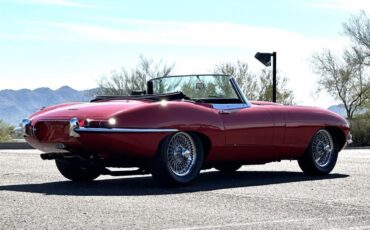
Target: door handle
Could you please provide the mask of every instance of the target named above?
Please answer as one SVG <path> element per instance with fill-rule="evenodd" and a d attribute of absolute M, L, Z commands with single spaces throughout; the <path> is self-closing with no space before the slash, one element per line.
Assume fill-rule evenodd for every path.
<path fill-rule="evenodd" d="M 233 113 L 229 110 L 221 110 L 220 109 L 219 114 L 230 114 Z"/>

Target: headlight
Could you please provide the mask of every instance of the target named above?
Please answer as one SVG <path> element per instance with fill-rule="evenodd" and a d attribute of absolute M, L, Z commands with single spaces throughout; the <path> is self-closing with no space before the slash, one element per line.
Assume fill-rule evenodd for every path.
<path fill-rule="evenodd" d="M 115 118 L 111 118 L 108 120 L 108 124 L 112 126 L 116 125 L 116 119 Z"/>
<path fill-rule="evenodd" d="M 163 99 L 163 100 L 160 101 L 161 106 L 166 106 L 168 102 L 168 101 Z"/>

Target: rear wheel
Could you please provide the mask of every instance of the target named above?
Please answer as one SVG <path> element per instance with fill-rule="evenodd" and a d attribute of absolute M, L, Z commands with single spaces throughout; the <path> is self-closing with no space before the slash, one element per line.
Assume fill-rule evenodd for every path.
<path fill-rule="evenodd" d="M 153 178 L 163 185 L 184 185 L 193 181 L 198 175 L 201 169 L 203 162 L 203 157 L 204 153 L 203 146 L 200 139 L 197 135 L 183 132 L 178 132 L 168 137 L 160 143 L 157 155 L 153 158 L 151 165 Z"/>
<path fill-rule="evenodd" d="M 91 181 L 95 179 L 100 176 L 100 171 L 96 169 L 89 168 L 85 168 L 68 162 L 69 161 L 61 160 L 55 160 L 56 164 L 57 167 L 60 173 L 66 178 L 73 181 L 77 181 L 82 182 Z"/>
<path fill-rule="evenodd" d="M 321 129 L 316 133 L 312 139 L 310 144 L 304 155 L 299 159 L 298 158 L 298 163 L 303 172 L 310 175 L 325 175 L 331 172 L 335 165 L 337 160 L 338 154 L 338 145 L 330 133 L 330 132 L 324 129 Z"/>
<path fill-rule="evenodd" d="M 220 163 L 215 165 L 215 169 L 219 170 L 219 171 L 227 173 L 231 173 L 236 171 L 242 167 L 242 164 L 241 164 L 237 162 L 223 162 L 225 163 Z"/>

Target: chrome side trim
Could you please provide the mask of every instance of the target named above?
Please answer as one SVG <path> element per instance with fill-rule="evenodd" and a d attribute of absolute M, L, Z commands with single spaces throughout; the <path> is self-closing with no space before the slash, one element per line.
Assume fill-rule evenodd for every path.
<path fill-rule="evenodd" d="M 246 104 L 212 104 L 213 108 L 219 110 L 229 110 L 238 109 L 246 108 L 250 107 Z"/>
<path fill-rule="evenodd" d="M 180 130 L 176 129 L 141 129 L 121 128 L 90 128 L 80 127 L 74 129 L 74 132 L 79 133 L 87 133 L 91 132 L 106 133 L 150 133 L 169 132 L 176 132 Z"/>

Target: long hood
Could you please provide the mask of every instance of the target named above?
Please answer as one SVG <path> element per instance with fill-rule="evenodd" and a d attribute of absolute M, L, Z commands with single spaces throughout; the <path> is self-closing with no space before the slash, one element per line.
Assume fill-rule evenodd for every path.
<path fill-rule="evenodd" d="M 311 122 L 316 123 L 323 125 L 331 125 L 329 124 L 340 126 L 349 127 L 349 125 L 345 118 L 340 115 L 326 109 L 315 107 L 310 106 L 288 105 L 284 105 L 276 103 L 261 101 L 251 101 L 252 106 L 262 106 L 274 111 L 279 110 L 283 114 L 284 114 L 288 123 L 290 122 L 293 123 L 296 121 L 303 121 L 307 124 Z"/>
<path fill-rule="evenodd" d="M 150 103 L 150 102 L 139 101 L 133 100 L 124 100 L 120 101 L 110 101 L 102 102 L 84 103 L 64 104 L 46 108 L 30 116 L 31 120 L 48 119 L 69 119 L 73 117 L 76 117 L 80 119 L 92 118 L 93 119 L 103 119 L 111 117 L 118 113 L 130 110 L 139 106 Z"/>

